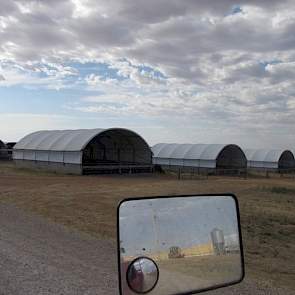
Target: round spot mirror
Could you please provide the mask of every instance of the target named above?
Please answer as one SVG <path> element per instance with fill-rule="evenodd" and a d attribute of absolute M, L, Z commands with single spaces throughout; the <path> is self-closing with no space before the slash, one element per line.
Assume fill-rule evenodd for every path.
<path fill-rule="evenodd" d="M 127 282 L 130 289 L 135 293 L 142 294 L 150 292 L 156 285 L 158 281 L 159 276 L 159 272 L 158 268 L 156 264 L 152 259 L 144 257 L 140 257 L 131 262 L 128 268 L 127 273 Z"/>

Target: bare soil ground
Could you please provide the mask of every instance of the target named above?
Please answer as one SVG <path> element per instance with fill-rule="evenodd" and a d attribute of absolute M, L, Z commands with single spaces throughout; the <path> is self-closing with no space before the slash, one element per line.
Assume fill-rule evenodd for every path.
<path fill-rule="evenodd" d="M 0 202 L 13 204 L 29 212 L 33 212 L 54 221 L 90 234 L 94 236 L 115 239 L 116 233 L 116 208 L 119 201 L 125 197 L 206 193 L 234 193 L 238 197 L 240 205 L 242 229 L 246 262 L 246 276 L 254 280 L 269 282 L 278 287 L 286 287 L 295 291 L 295 180 L 291 178 L 251 178 L 247 179 L 224 177 L 209 177 L 209 179 L 195 180 L 178 180 L 174 177 L 160 175 L 96 176 L 68 176 L 22 170 L 17 170 L 12 163 L 0 163 Z"/>

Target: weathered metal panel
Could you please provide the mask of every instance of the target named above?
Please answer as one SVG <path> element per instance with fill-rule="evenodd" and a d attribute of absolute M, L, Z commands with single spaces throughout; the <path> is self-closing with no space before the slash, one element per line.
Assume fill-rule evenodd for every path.
<path fill-rule="evenodd" d="M 36 157 L 36 155 L 35 151 L 31 150 L 24 150 L 23 153 L 23 158 L 24 160 L 28 160 L 35 161 Z"/>
<path fill-rule="evenodd" d="M 198 159 L 184 159 L 183 164 L 184 166 L 189 167 L 199 167 L 200 165 L 200 160 Z"/>
<path fill-rule="evenodd" d="M 80 151 L 78 152 L 70 152 L 66 151 L 68 152 L 64 152 L 64 163 L 75 164 L 82 164 L 82 156 Z"/>
<path fill-rule="evenodd" d="M 22 160 L 23 160 L 24 154 L 22 150 L 13 150 L 13 159 Z"/>
<path fill-rule="evenodd" d="M 170 159 L 164 158 L 155 158 L 157 159 L 155 164 L 162 165 L 168 165 L 169 167 L 170 163 Z"/>
<path fill-rule="evenodd" d="M 38 161 L 42 161 L 46 162 L 49 161 L 49 153 L 46 151 L 38 151 L 34 152 L 36 153 L 36 159 L 34 160 Z"/>
<path fill-rule="evenodd" d="M 59 163 L 64 163 L 64 152 L 60 151 L 50 151 L 49 154 L 49 161 Z"/>
<path fill-rule="evenodd" d="M 171 158 L 169 162 L 170 165 L 175 166 L 173 165 L 178 166 L 184 166 L 184 162 L 182 158 L 178 159 L 175 159 Z"/>
<path fill-rule="evenodd" d="M 24 160 L 14 160 L 15 163 L 17 167 L 38 170 L 46 171 L 63 174 L 74 174 L 81 175 L 82 173 L 82 169 L 81 165 L 73 164 L 67 164 L 51 162 L 34 161 Z"/>

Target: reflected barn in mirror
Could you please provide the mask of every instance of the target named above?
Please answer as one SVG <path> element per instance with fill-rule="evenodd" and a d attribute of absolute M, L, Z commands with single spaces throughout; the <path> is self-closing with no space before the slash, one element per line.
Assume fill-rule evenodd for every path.
<path fill-rule="evenodd" d="M 241 243 L 238 207 L 236 197 L 229 195 L 216 196 L 187 196 L 159 198 L 130 199 L 122 202 L 118 209 L 118 221 L 119 229 L 118 234 L 120 273 L 120 291 L 122 295 L 142 294 L 167 295 L 172 294 L 197 292 L 208 289 L 220 287 L 236 283 L 242 280 L 244 274 L 243 257 Z M 156 263 L 157 272 L 147 260 Z"/>

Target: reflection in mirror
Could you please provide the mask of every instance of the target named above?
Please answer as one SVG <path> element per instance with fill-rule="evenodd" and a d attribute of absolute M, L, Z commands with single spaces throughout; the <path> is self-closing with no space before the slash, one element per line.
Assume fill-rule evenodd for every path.
<path fill-rule="evenodd" d="M 127 282 L 130 289 L 137 293 L 141 294 L 149 292 L 156 286 L 158 279 L 158 275 L 159 275 L 157 266 L 150 258 L 140 257 L 131 262 L 128 267 L 127 274 Z"/>
<path fill-rule="evenodd" d="M 128 271 L 130 264 L 140 257 L 148 257 L 156 263 L 159 271 L 159 278 L 157 284 L 148 294 L 157 295 L 165 295 L 197 291 L 231 284 L 240 281 L 243 275 L 242 255 L 241 251 L 239 225 L 236 200 L 231 196 L 186 196 L 180 197 L 130 200 L 124 201 L 119 208 L 119 221 L 121 288 L 121 294 L 126 295 L 136 294 L 128 283 Z"/>

